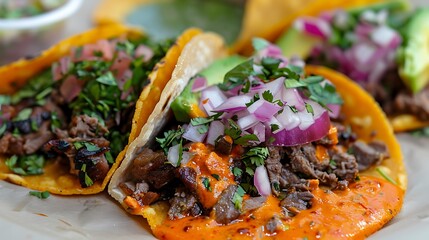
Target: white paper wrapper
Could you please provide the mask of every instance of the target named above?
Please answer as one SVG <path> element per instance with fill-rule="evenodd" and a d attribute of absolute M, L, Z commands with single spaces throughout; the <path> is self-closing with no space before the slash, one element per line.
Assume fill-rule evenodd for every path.
<path fill-rule="evenodd" d="M 106 194 L 100 194 L 95 196 L 77 197 L 64 197 L 52 196 L 44 200 L 29 195 L 29 190 L 24 188 L 0 181 L 0 239 L 123 239 L 154 239 L 150 232 L 146 222 L 142 218 L 130 216 Z M 429 239 L 429 138 L 417 138 L 406 134 L 398 136 L 401 144 L 409 177 L 408 188 L 403 209 L 397 217 L 381 230 L 369 238 L 372 240 L 391 239 Z"/>

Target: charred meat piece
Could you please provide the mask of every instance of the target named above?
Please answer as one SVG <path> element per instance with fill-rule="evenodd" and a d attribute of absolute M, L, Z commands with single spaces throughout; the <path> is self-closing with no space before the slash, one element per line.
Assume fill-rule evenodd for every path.
<path fill-rule="evenodd" d="M 334 169 L 333 170 L 334 174 L 341 180 L 345 180 L 349 182 L 353 182 L 356 177 L 358 173 L 358 165 L 354 156 L 346 153 L 335 153 L 331 156 L 331 160 L 336 164 L 330 166 Z"/>
<path fill-rule="evenodd" d="M 153 187 L 157 189 L 161 188 L 170 182 L 174 177 L 174 172 L 175 168 L 169 164 L 165 164 L 167 161 L 167 159 L 163 152 L 155 152 L 150 149 L 146 148 L 135 158 L 129 171 L 133 180 L 137 182 L 145 181 Z"/>
<path fill-rule="evenodd" d="M 374 165 L 375 165 L 379 164 L 382 160 L 388 157 L 387 148 L 384 144 L 377 141 L 372 143 L 368 144 L 362 141 L 358 141 L 351 145 L 351 151 L 356 158 L 356 159 L 358 166 L 359 171 L 362 171 L 367 169 Z"/>
<path fill-rule="evenodd" d="M 258 196 L 260 197 L 251 197 L 243 201 L 242 213 L 243 212 L 245 212 L 257 209 L 262 206 L 265 202 L 266 201 L 266 197 L 262 196 Z"/>
<path fill-rule="evenodd" d="M 237 189 L 237 185 L 230 185 L 223 191 L 214 207 L 213 208 L 214 213 L 216 222 L 223 224 L 227 224 L 236 219 L 240 216 L 241 212 L 237 209 L 235 207 L 233 200 L 234 195 Z"/>
<path fill-rule="evenodd" d="M 268 232 L 273 233 L 283 224 L 280 219 L 277 215 L 275 215 L 267 221 L 266 228 Z"/>
<path fill-rule="evenodd" d="M 189 191 L 193 193 L 195 193 L 197 188 L 197 183 L 196 178 L 197 180 L 197 174 L 193 168 L 187 167 L 180 167 L 176 172 L 176 173 L 178 177 Z"/>
<path fill-rule="evenodd" d="M 71 121 L 69 130 L 69 134 L 71 137 L 88 138 L 102 137 L 104 134 L 108 132 L 108 130 L 106 127 L 99 123 L 98 119 L 94 117 L 90 117 L 87 115 L 80 115 L 78 116 L 74 116 Z"/>
<path fill-rule="evenodd" d="M 180 219 L 189 216 L 197 216 L 201 214 L 202 213 L 202 209 L 198 202 L 197 198 L 193 195 L 179 188 L 176 192 L 173 198 L 169 200 L 170 204 L 170 207 L 168 213 L 169 218 L 173 220 L 174 219 Z"/>
<path fill-rule="evenodd" d="M 311 207 L 311 202 L 310 202 L 314 197 L 311 192 L 307 191 L 303 192 L 292 192 L 288 193 L 286 197 L 280 202 L 280 204 L 284 209 L 287 217 L 288 216 L 293 216 L 297 214 L 301 211 L 307 209 Z"/>
<path fill-rule="evenodd" d="M 110 167 L 104 154 L 110 150 L 106 147 L 102 147 L 96 150 L 92 151 L 88 150 L 85 146 L 81 148 L 76 151 L 75 162 L 75 169 L 79 171 L 79 179 L 82 187 L 87 187 L 89 186 L 85 180 L 85 174 L 82 178 L 82 173 L 86 173 L 92 181 L 99 181 L 104 179 L 108 172 Z"/>
<path fill-rule="evenodd" d="M 271 188 L 274 195 L 278 196 L 280 189 L 281 181 L 280 177 L 282 170 L 281 158 L 280 153 L 280 147 L 270 147 L 268 148 L 269 152 L 269 156 L 268 157 L 265 161 L 265 166 L 267 170 L 269 178 L 271 184 Z"/>
<path fill-rule="evenodd" d="M 219 137 L 215 142 L 215 152 L 224 155 L 228 155 L 231 153 L 233 145 L 233 140 L 230 136 L 226 135 Z"/>

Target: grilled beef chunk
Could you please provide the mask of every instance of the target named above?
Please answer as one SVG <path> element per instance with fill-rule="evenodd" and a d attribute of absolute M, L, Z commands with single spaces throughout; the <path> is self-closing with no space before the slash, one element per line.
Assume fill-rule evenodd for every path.
<path fill-rule="evenodd" d="M 267 170 L 271 186 L 272 192 L 274 195 L 278 196 L 280 189 L 280 184 L 281 180 L 280 177 L 282 170 L 280 151 L 281 148 L 277 147 L 270 147 L 268 148 L 269 152 L 269 156 L 265 161 L 265 166 Z"/>
<path fill-rule="evenodd" d="M 101 137 L 106 133 L 109 131 L 106 127 L 99 123 L 98 119 L 94 117 L 90 117 L 87 115 L 80 115 L 78 116 L 74 116 L 71 121 L 70 126 L 69 135 L 72 137 L 88 138 Z"/>
<path fill-rule="evenodd" d="M 269 220 L 268 221 L 266 225 L 266 230 L 267 228 L 268 232 L 273 233 L 282 225 L 282 223 L 280 219 L 277 215 L 275 215 Z"/>
<path fill-rule="evenodd" d="M 311 200 L 314 196 L 309 191 L 305 191 L 303 192 L 289 192 L 285 198 L 280 202 L 280 205 L 284 208 L 286 217 L 287 216 L 293 216 L 297 214 L 301 211 L 307 209 L 311 207 Z"/>
<path fill-rule="evenodd" d="M 331 156 L 331 160 L 336 164 L 331 164 L 331 168 L 333 168 L 333 172 L 339 179 L 348 181 L 349 182 L 353 182 L 356 177 L 358 173 L 358 165 L 354 156 L 346 153 L 333 153 Z"/>
<path fill-rule="evenodd" d="M 233 141 L 231 137 L 227 135 L 225 135 L 223 136 L 218 138 L 215 142 L 215 152 L 224 155 L 228 155 L 231 153 L 233 145 Z"/>
<path fill-rule="evenodd" d="M 183 218 L 189 216 L 197 216 L 201 214 L 202 213 L 202 209 L 198 202 L 197 198 L 193 195 L 187 192 L 180 188 L 175 193 L 173 198 L 169 200 L 170 204 L 170 207 L 168 213 L 169 218 L 173 220 L 174 219 L 178 219 Z"/>
<path fill-rule="evenodd" d="M 214 213 L 216 222 L 223 224 L 227 224 L 234 220 L 240 216 L 240 210 L 236 209 L 233 201 L 233 197 L 237 189 L 237 185 L 230 185 L 223 191 L 214 207 L 213 208 Z"/>
<path fill-rule="evenodd" d="M 385 144 L 378 141 L 375 141 L 369 144 L 362 141 L 356 141 L 350 148 L 357 161 L 359 172 L 367 169 L 374 165 L 379 164 L 384 158 L 388 157 L 387 148 Z"/>
<path fill-rule="evenodd" d="M 187 189 L 188 189 L 193 193 L 195 193 L 197 188 L 197 181 L 196 183 L 197 174 L 193 168 L 187 167 L 181 167 L 176 171 L 176 175 L 177 173 L 179 179 L 180 179 Z"/>
<path fill-rule="evenodd" d="M 169 164 L 164 164 L 167 160 L 165 155 L 161 152 L 155 152 L 150 149 L 146 148 L 134 159 L 133 164 L 130 169 L 131 178 L 138 182 L 143 181 L 143 180 L 150 184 L 153 188 L 159 189 L 169 183 L 174 177 L 174 167 Z"/>
<path fill-rule="evenodd" d="M 245 212 L 249 211 L 254 210 L 260 207 L 265 203 L 266 199 L 266 197 L 262 196 L 258 196 L 260 197 L 251 197 L 243 201 L 243 204 L 242 211 Z"/>
<path fill-rule="evenodd" d="M 0 154 L 20 155 L 24 155 L 25 154 L 24 145 L 24 140 L 23 138 L 19 136 L 15 137 L 10 133 L 5 133 L 1 139 L 0 140 Z"/>
<path fill-rule="evenodd" d="M 50 122 L 43 122 L 38 131 L 33 133 L 28 134 L 24 136 L 25 140 L 25 142 L 23 146 L 25 154 L 32 154 L 39 150 L 44 144 L 54 137 L 54 135 L 50 130 Z"/>

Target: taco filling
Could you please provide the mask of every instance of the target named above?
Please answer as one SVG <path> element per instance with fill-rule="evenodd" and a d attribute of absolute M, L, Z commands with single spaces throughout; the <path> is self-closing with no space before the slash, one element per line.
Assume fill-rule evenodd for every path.
<path fill-rule="evenodd" d="M 384 173 L 386 168 L 376 167 L 389 157 L 389 148 L 376 137 L 369 141 L 362 140 L 354 132 L 350 122 L 346 122 L 341 112 L 342 99 L 331 82 L 324 77 L 313 75 L 306 76 L 304 71 L 305 63 L 298 59 L 286 59 L 279 48 L 259 38 L 253 42 L 257 52 L 251 59 L 242 61 L 214 83 L 212 74 L 219 74 L 223 69 L 212 69 L 193 78 L 183 92 L 171 105 L 176 118 L 159 134 L 151 148 L 144 148 L 136 153 L 134 158 L 122 174 L 122 182 L 118 183 L 118 188 L 124 193 L 123 204 L 129 212 L 147 217 L 156 237 L 162 239 L 207 238 L 226 239 L 276 236 L 283 237 L 314 237 L 365 236 L 377 230 L 400 210 L 403 192 L 394 172 Z M 360 176 L 362 172 L 376 168 L 386 179 Z M 351 220 L 341 229 L 335 225 Z M 228 66 L 228 58 L 223 63 L 216 66 Z M 361 221 L 362 227 L 358 226 L 354 221 Z M 189 93 L 197 99 L 196 105 Z M 377 200 L 380 195 L 384 195 L 382 200 Z M 187 122 L 181 124 L 177 119 Z"/>
<path fill-rule="evenodd" d="M 12 95 L 0 95 L 0 155 L 7 157 L 4 161 L 10 172 L 23 176 L 44 174 L 43 169 L 47 162 L 56 162 L 70 168 L 69 172 L 77 177 L 82 188 L 90 187 L 96 182 L 103 181 L 119 153 L 124 149 L 130 133 L 132 120 L 137 101 L 143 88 L 148 84 L 148 76 L 154 67 L 165 55 L 170 43 L 154 45 L 144 38 L 137 40 L 127 40 L 124 36 L 76 47 L 68 54 L 33 78 L 22 88 Z"/>
<path fill-rule="evenodd" d="M 292 28 L 285 32 L 278 42 L 286 55 L 297 54 L 307 58 L 306 63 L 327 66 L 343 73 L 358 83 L 372 95 L 379 103 L 388 116 L 394 117 L 406 114 L 414 116 L 420 121 L 429 121 L 429 115 L 428 100 L 429 86 L 425 83 L 429 82 L 426 40 L 427 36 L 425 25 L 429 16 L 428 9 L 421 9 L 413 12 L 407 11 L 409 7 L 406 1 L 390 1 L 385 3 L 354 9 L 345 10 L 341 9 L 323 13 L 317 17 L 301 17 L 295 20 Z M 296 43 L 302 47 L 291 47 Z M 302 40 L 303 44 L 298 43 Z"/>

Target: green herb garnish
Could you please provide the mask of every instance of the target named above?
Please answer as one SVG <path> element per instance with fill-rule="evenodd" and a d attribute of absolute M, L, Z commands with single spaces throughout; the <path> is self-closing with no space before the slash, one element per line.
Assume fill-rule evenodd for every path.
<path fill-rule="evenodd" d="M 34 196 L 40 199 L 47 199 L 50 195 L 51 194 L 47 191 L 39 192 L 41 191 L 31 191 L 30 190 L 29 195 Z"/>

